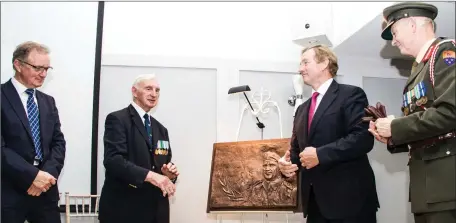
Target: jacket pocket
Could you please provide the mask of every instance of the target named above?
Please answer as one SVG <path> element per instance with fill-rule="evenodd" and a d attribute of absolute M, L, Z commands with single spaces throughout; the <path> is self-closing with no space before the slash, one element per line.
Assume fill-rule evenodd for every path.
<path fill-rule="evenodd" d="M 452 201 L 456 200 L 456 156 L 456 152 L 451 151 L 455 149 L 445 149 L 441 147 L 439 151 L 431 155 L 426 155 L 422 157 L 425 163 L 426 187 L 426 199 L 427 203 L 436 203 L 443 202 Z"/>
<path fill-rule="evenodd" d="M 438 159 L 456 155 L 456 145 L 452 145 L 448 143 L 449 144 L 445 144 L 423 149 L 422 160 L 427 161 L 437 160 Z"/>

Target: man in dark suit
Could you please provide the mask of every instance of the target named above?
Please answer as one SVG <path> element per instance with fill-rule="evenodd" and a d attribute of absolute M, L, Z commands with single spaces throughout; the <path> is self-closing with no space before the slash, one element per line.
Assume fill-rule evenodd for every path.
<path fill-rule="evenodd" d="M 13 78 L 1 85 L 1 178 L 2 182 L 1 189 L 1 221 L 11 223 L 22 223 L 26 220 L 32 223 L 61 223 L 58 206 L 59 192 L 56 183 L 64 164 L 66 143 L 63 134 L 60 129 L 59 117 L 54 98 L 37 90 L 43 83 L 50 67 L 49 50 L 41 44 L 33 42 L 25 42 L 17 47 L 13 54 L 13 66 L 15 73 Z"/>
<path fill-rule="evenodd" d="M 368 124 L 360 122 L 364 114 L 364 109 L 369 103 L 363 90 L 359 87 L 337 83 L 333 78 L 337 73 L 338 67 L 336 55 L 328 48 L 320 45 L 303 49 L 301 57 L 300 72 L 305 83 L 312 87 L 313 97 L 298 107 L 295 117 L 290 150 L 280 159 L 279 168 L 286 177 L 292 177 L 299 169 L 300 177 L 300 191 L 304 216 L 308 223 L 376 223 L 376 211 L 379 207 L 374 174 L 369 162 L 367 154 L 373 147 L 374 139 L 368 131 Z"/>
<path fill-rule="evenodd" d="M 132 86 L 133 101 L 129 106 L 121 110 L 110 113 L 106 118 L 104 138 L 104 165 L 106 169 L 105 180 L 101 194 L 99 212 L 99 219 L 101 223 L 169 223 L 169 203 L 168 196 L 172 196 L 175 191 L 175 182 L 179 174 L 176 167 L 171 161 L 172 156 L 168 131 L 163 125 L 150 115 L 151 109 L 157 105 L 160 94 L 160 87 L 154 75 L 140 75 Z"/>

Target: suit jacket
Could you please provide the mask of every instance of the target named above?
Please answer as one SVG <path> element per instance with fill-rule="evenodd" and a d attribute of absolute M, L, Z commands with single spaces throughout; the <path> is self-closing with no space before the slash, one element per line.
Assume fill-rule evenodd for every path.
<path fill-rule="evenodd" d="M 53 97 L 36 90 L 36 98 L 38 103 L 41 138 L 41 142 L 43 154 L 43 160 L 38 167 L 33 166 L 35 154 L 35 150 L 29 123 L 26 112 L 15 87 L 10 80 L 1 85 L 1 149 L 2 160 L 1 165 L 1 175 L 2 183 L 1 190 L 2 200 L 1 198 L 2 207 L 16 207 L 28 197 L 27 190 L 32 184 L 39 170 L 47 172 L 58 179 L 64 163 L 66 148 L 66 142 L 63 134 L 60 129 L 60 122 L 57 108 Z M 41 194 L 40 198 L 52 201 L 58 201 L 59 197 L 58 186 L 54 185 L 48 191 Z"/>
<path fill-rule="evenodd" d="M 361 212 L 375 212 L 379 206 L 376 189 L 374 174 L 369 162 L 367 154 L 373 148 L 374 138 L 368 131 L 368 124 L 360 122 L 364 114 L 364 109 L 368 104 L 367 97 L 361 88 L 348 85 L 338 84 L 334 79 L 315 112 L 309 133 L 307 129 L 308 115 L 311 100 L 306 101 L 298 107 L 295 117 L 290 152 L 292 162 L 300 167 L 300 184 L 304 217 L 307 217 L 307 204 L 310 193 L 311 186 L 322 215 L 329 219 L 342 219 L 362 214 Z M 299 154 L 307 147 L 316 147 L 320 164 L 310 169 L 303 168 L 299 159 Z"/>
<path fill-rule="evenodd" d="M 137 223 L 146 222 L 151 222 L 157 210 L 165 210 L 160 215 L 169 215 L 168 202 L 168 197 L 163 197 L 161 190 L 157 187 L 149 183 L 144 181 L 148 172 L 151 171 L 161 174 L 161 167 L 171 161 L 172 156 L 168 133 L 167 129 L 159 122 L 151 116 L 151 121 L 153 144 L 149 142 L 143 121 L 133 106 L 129 105 L 128 107 L 111 113 L 107 116 L 105 124 L 104 143 L 104 165 L 106 170 L 105 179 L 100 198 L 99 219 L 104 222 L 133 222 Z M 161 209 L 158 205 L 162 205 Z"/>
<path fill-rule="evenodd" d="M 439 44 L 435 54 L 435 60 L 426 57 L 419 63 L 414 66 L 405 86 L 403 99 L 404 101 L 402 109 L 405 117 L 400 117 L 392 121 L 391 126 L 392 140 L 395 145 L 388 148 L 391 153 L 409 152 L 408 144 L 445 134 L 456 130 L 456 94 L 455 77 L 456 73 L 455 56 L 456 46 L 451 41 Z M 411 149 L 410 154 L 411 158 L 409 163 L 410 175 L 410 192 L 411 208 L 413 213 L 423 213 L 456 209 L 456 138 L 442 141 L 427 148 Z M 429 54 L 443 39 L 438 37 L 428 49 Z M 431 80 L 430 67 L 431 63 L 434 64 L 433 74 L 434 85 Z"/>

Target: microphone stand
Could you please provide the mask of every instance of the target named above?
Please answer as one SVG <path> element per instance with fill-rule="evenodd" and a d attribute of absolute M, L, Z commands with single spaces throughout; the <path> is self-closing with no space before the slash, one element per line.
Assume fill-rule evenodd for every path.
<path fill-rule="evenodd" d="M 261 140 L 263 140 L 263 131 L 265 127 L 265 125 L 261 122 L 260 121 L 256 115 L 258 129 L 259 127 L 261 131 Z M 243 93 L 248 103 L 251 108 L 252 111 L 254 111 L 253 107 L 250 102 L 246 94 L 245 93 L 244 91 Z"/>

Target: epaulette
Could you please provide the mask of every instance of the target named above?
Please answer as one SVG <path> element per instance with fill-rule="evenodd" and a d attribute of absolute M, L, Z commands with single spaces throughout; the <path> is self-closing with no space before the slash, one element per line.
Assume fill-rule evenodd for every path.
<path fill-rule="evenodd" d="M 427 56 L 429 57 L 428 54 L 431 55 L 430 57 L 425 60 L 430 59 L 430 64 L 429 68 L 430 74 L 430 78 L 433 88 L 434 86 L 434 72 L 435 58 L 439 48 L 439 46 L 443 44 L 444 43 L 451 42 L 455 47 L 456 45 L 456 43 L 454 39 L 446 39 L 444 40 L 439 42 L 432 47 L 432 50 L 429 50 L 425 57 Z M 432 53 L 429 53 L 430 52 Z"/>

